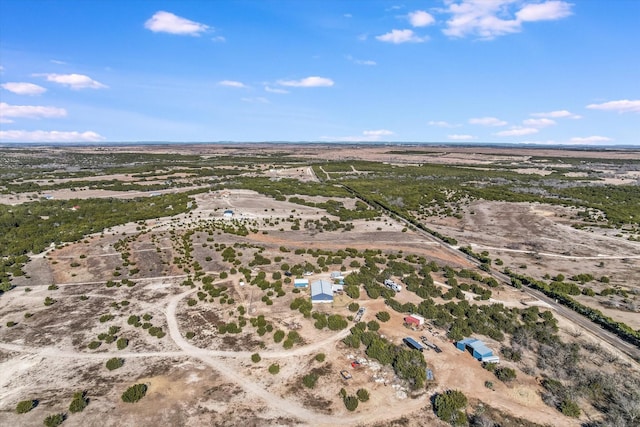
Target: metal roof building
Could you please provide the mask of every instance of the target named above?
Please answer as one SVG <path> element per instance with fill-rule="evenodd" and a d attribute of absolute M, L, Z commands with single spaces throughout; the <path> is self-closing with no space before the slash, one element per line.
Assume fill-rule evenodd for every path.
<path fill-rule="evenodd" d="M 312 303 L 329 303 L 333 302 L 333 298 L 332 283 L 328 281 L 324 280 L 319 280 L 311 283 L 311 299 Z"/>
<path fill-rule="evenodd" d="M 456 347 L 461 351 L 465 351 L 466 348 L 470 348 L 472 352 L 473 357 L 480 360 L 493 356 L 492 350 L 487 347 L 482 341 L 474 338 L 466 338 L 461 340 L 456 343 Z"/>

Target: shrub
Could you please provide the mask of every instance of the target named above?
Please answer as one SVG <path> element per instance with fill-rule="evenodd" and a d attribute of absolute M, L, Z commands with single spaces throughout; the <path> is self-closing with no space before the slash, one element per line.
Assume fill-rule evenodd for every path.
<path fill-rule="evenodd" d="M 19 414 L 27 413 L 37 406 L 37 401 L 35 400 L 26 400 L 18 403 L 16 407 L 16 412 Z"/>
<path fill-rule="evenodd" d="M 389 313 L 385 311 L 381 311 L 376 314 L 376 318 L 382 322 L 386 322 L 390 320 L 390 315 Z"/>
<path fill-rule="evenodd" d="M 573 401 L 569 399 L 565 399 L 561 402 L 560 407 L 560 409 L 563 414 L 567 416 L 577 418 L 579 417 L 581 412 L 579 406 Z"/>
<path fill-rule="evenodd" d="M 448 390 L 445 392 L 437 395 L 434 402 L 436 414 L 440 419 L 453 425 L 467 425 L 467 419 L 466 414 L 461 410 L 466 407 L 468 402 L 466 397 L 462 392 L 455 390 Z"/>
<path fill-rule="evenodd" d="M 277 330 L 274 334 L 274 342 L 278 343 L 282 341 L 283 340 L 285 336 L 285 332 L 281 330 Z"/>
<path fill-rule="evenodd" d="M 75 393 L 69 407 L 69 411 L 72 413 L 82 412 L 88 404 L 88 400 L 86 397 L 86 392 L 81 391 Z"/>
<path fill-rule="evenodd" d="M 319 362 L 323 362 L 324 361 L 326 356 L 325 355 L 324 353 L 320 353 L 315 356 L 315 360 Z"/>
<path fill-rule="evenodd" d="M 269 373 L 270 373 L 273 375 L 275 375 L 279 373 L 280 367 L 279 365 L 274 363 L 275 364 L 270 365 L 268 369 Z"/>
<path fill-rule="evenodd" d="M 49 306 L 54 304 L 56 301 L 56 300 L 50 297 L 46 297 L 44 303 L 45 306 Z"/>
<path fill-rule="evenodd" d="M 92 342 L 88 344 L 88 348 L 93 350 L 94 349 L 98 349 L 96 348 L 100 347 L 101 343 L 100 341 L 92 341 Z"/>
<path fill-rule="evenodd" d="M 190 331 L 186 333 L 186 338 L 188 339 L 192 339 L 195 335 L 195 333 L 191 331 Z"/>
<path fill-rule="evenodd" d="M 126 348 L 128 346 L 129 340 L 126 338 L 119 338 L 116 343 L 117 345 L 118 350 L 122 350 Z"/>
<path fill-rule="evenodd" d="M 58 414 L 54 414 L 47 416 L 44 420 L 44 425 L 47 427 L 56 427 L 60 425 L 66 419 L 65 415 L 61 413 L 56 413 Z"/>
<path fill-rule="evenodd" d="M 495 373 L 496 377 L 500 380 L 504 382 L 509 382 L 515 379 L 516 377 L 516 373 L 514 369 L 505 367 L 499 367 L 501 368 L 496 368 Z"/>
<path fill-rule="evenodd" d="M 12 327 L 16 325 L 17 325 L 17 323 L 13 321 L 8 321 L 6 324 L 7 327 Z"/>
<path fill-rule="evenodd" d="M 370 397 L 369 392 L 365 389 L 362 388 L 357 390 L 356 394 L 359 401 L 364 402 L 368 401 Z"/>
<path fill-rule="evenodd" d="M 346 408 L 350 411 L 355 411 L 356 408 L 357 410 L 358 404 L 359 402 L 357 397 L 355 396 L 346 396 L 343 400 Z"/>
<path fill-rule="evenodd" d="M 486 388 L 493 389 L 494 385 L 493 382 L 489 381 L 484 381 L 486 382 L 484 384 Z"/>
<path fill-rule="evenodd" d="M 121 397 L 124 402 L 130 403 L 134 403 L 140 400 L 146 395 L 147 387 L 145 384 L 135 384 L 127 389 L 122 395 Z"/>
<path fill-rule="evenodd" d="M 367 328 L 371 331 L 378 331 L 380 327 L 379 323 L 373 320 L 367 323 Z"/>
<path fill-rule="evenodd" d="M 100 316 L 99 321 L 102 323 L 112 320 L 114 317 L 114 316 L 110 314 L 107 314 Z"/>
<path fill-rule="evenodd" d="M 348 305 L 348 309 L 352 312 L 357 312 L 360 307 L 358 303 L 354 302 L 353 302 Z"/>
<path fill-rule="evenodd" d="M 259 354 L 258 353 L 254 353 L 251 357 L 251 359 L 253 363 L 257 363 L 261 361 L 261 358 Z"/>
<path fill-rule="evenodd" d="M 115 357 L 110 359 L 106 362 L 106 367 L 110 370 L 114 370 L 119 368 L 123 366 L 124 362 L 124 359 Z"/>
<path fill-rule="evenodd" d="M 197 300 L 192 298 L 189 298 L 187 301 L 187 305 L 191 307 L 191 306 L 195 306 L 197 304 Z"/>
<path fill-rule="evenodd" d="M 310 388 L 314 388 L 316 384 L 318 379 L 318 375 L 314 373 L 310 373 L 310 374 L 304 376 L 303 379 L 303 383 L 305 387 Z"/>

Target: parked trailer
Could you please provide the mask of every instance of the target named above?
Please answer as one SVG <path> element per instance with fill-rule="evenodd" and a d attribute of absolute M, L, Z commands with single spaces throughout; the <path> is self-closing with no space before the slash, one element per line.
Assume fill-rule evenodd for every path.
<path fill-rule="evenodd" d="M 417 341 L 410 337 L 406 337 L 402 340 L 406 345 L 414 349 L 418 350 L 422 352 L 425 348 L 419 343 Z"/>
<path fill-rule="evenodd" d="M 436 344 L 432 343 L 424 336 L 423 337 L 422 335 L 421 340 L 427 347 L 432 349 L 437 353 L 441 353 L 442 351 Z"/>
<path fill-rule="evenodd" d="M 384 283 L 385 287 L 392 290 L 396 292 L 400 292 L 402 288 L 401 286 L 396 283 L 392 280 L 388 279 L 385 279 Z"/>
<path fill-rule="evenodd" d="M 365 309 L 364 307 L 360 307 L 357 312 L 354 318 L 354 322 L 356 322 L 356 323 L 360 321 L 365 311 Z"/>

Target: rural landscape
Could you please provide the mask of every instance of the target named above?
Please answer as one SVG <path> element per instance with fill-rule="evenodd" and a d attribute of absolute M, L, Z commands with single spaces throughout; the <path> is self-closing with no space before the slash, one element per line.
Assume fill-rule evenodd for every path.
<path fill-rule="evenodd" d="M 0 155 L 0 422 L 8 426 L 236 425 L 255 426 L 637 426 L 640 422 L 640 151 L 633 149 L 585 149 L 442 145 L 370 144 L 219 143 L 211 144 L 4 146 Z"/>

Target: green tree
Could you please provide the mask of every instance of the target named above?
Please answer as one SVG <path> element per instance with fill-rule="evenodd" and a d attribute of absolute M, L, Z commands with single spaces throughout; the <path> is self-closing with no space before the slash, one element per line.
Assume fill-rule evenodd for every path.
<path fill-rule="evenodd" d="M 58 414 L 52 414 L 48 416 L 44 419 L 44 425 L 47 427 L 56 427 L 62 424 L 65 419 L 65 415 L 61 413 L 56 413 Z"/>
<path fill-rule="evenodd" d="M 443 393 L 437 395 L 434 403 L 436 415 L 442 420 L 451 424 L 462 426 L 467 425 L 467 419 L 466 414 L 462 410 L 466 407 L 468 402 L 466 397 L 462 392 L 455 390 L 448 390 Z"/>
<path fill-rule="evenodd" d="M 18 403 L 16 407 L 16 412 L 19 414 L 27 413 L 37 406 L 37 400 L 26 400 Z"/>
<path fill-rule="evenodd" d="M 578 418 L 581 412 L 579 406 L 573 401 L 567 398 L 561 402 L 560 407 L 561 412 L 565 415 L 571 417 Z"/>
<path fill-rule="evenodd" d="M 285 332 L 281 330 L 277 330 L 274 334 L 274 342 L 278 343 L 282 341 L 283 340 L 285 336 Z"/>
<path fill-rule="evenodd" d="M 130 403 L 134 403 L 140 400 L 146 395 L 147 387 L 145 384 L 135 384 L 127 389 L 122 395 L 121 398 L 124 402 Z"/>
<path fill-rule="evenodd" d="M 357 390 L 356 394 L 359 401 L 364 402 L 368 401 L 370 397 L 369 393 L 366 389 L 362 388 Z"/>
<path fill-rule="evenodd" d="M 496 377 L 500 380 L 504 382 L 509 382 L 515 379 L 516 377 L 516 372 L 514 369 L 506 367 L 499 367 L 501 368 L 496 368 L 495 373 Z"/>
<path fill-rule="evenodd" d="M 118 369 L 118 368 L 122 367 L 124 363 L 124 359 L 115 357 L 110 359 L 106 362 L 106 365 L 107 369 L 112 370 Z"/>
<path fill-rule="evenodd" d="M 126 338 L 122 337 L 123 338 L 119 338 L 116 342 L 118 350 L 122 350 L 126 348 L 128 346 L 129 342 L 130 341 Z"/>
<path fill-rule="evenodd" d="M 390 315 L 389 313 L 385 311 L 381 311 L 376 314 L 376 318 L 382 322 L 386 322 L 390 320 Z"/>
<path fill-rule="evenodd" d="M 269 372 L 273 375 L 275 375 L 279 373 L 280 368 L 279 364 L 275 364 L 270 365 L 268 369 Z"/>
<path fill-rule="evenodd" d="M 252 353 L 251 359 L 253 363 L 257 363 L 261 361 L 261 358 L 259 354 L 258 353 L 254 353 L 253 355 Z"/>
<path fill-rule="evenodd" d="M 313 373 L 308 374 L 303 377 L 303 383 L 305 387 L 310 388 L 314 388 L 317 382 L 318 378 L 319 378 L 317 374 L 312 372 Z"/>
<path fill-rule="evenodd" d="M 86 397 L 86 391 L 81 391 L 74 393 L 73 398 L 71 402 L 68 410 L 72 413 L 82 412 L 88 404 L 88 400 Z"/>
<path fill-rule="evenodd" d="M 323 362 L 325 359 L 326 355 L 324 353 L 320 353 L 316 355 L 314 359 L 319 362 Z"/>
<path fill-rule="evenodd" d="M 344 403 L 346 408 L 350 411 L 354 411 L 357 409 L 358 405 L 359 402 L 357 397 L 355 396 L 346 396 L 344 399 Z"/>
<path fill-rule="evenodd" d="M 358 303 L 354 302 L 353 302 L 348 305 L 348 309 L 352 312 L 357 312 L 359 308 L 360 307 Z"/>

